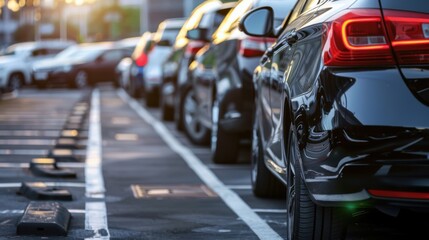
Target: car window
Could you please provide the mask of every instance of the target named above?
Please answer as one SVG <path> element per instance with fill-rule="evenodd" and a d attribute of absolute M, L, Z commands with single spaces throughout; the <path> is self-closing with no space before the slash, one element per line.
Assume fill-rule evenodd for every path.
<path fill-rule="evenodd" d="M 303 7 L 307 1 L 308 0 L 300 0 L 300 2 L 299 0 L 293 9 L 289 17 L 288 22 L 289 23 L 293 22 L 299 15 L 302 11 Z"/>
<path fill-rule="evenodd" d="M 253 0 L 241 0 L 236 6 L 233 10 L 228 13 L 224 20 L 220 25 L 216 33 L 216 35 L 222 35 L 230 31 L 235 28 L 238 23 L 238 20 L 251 8 L 253 4 Z"/>
<path fill-rule="evenodd" d="M 105 53 L 104 52 L 102 59 L 107 62 L 111 62 L 120 61 L 123 57 L 123 55 L 121 51 L 119 50 L 111 50 L 113 51 L 109 51 Z"/>
<path fill-rule="evenodd" d="M 311 9 L 312 9 L 317 6 L 320 1 L 321 0 L 308 0 L 303 8 L 301 12 L 305 12 Z"/>
<path fill-rule="evenodd" d="M 214 12 L 209 12 L 205 14 L 202 17 L 198 27 L 201 28 L 210 28 L 212 22 L 214 17 Z"/>
<path fill-rule="evenodd" d="M 31 56 L 34 57 L 44 56 L 48 54 L 48 50 L 44 48 L 38 48 L 40 49 L 36 49 L 31 52 Z"/>

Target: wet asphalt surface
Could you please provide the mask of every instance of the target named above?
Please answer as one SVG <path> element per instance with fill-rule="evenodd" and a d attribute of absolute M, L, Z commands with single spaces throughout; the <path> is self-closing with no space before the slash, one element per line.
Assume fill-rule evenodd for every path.
<path fill-rule="evenodd" d="M 164 140 L 154 128 L 152 123 L 144 121 L 118 94 L 117 90 L 109 86 L 99 86 L 100 94 L 100 110 L 102 158 L 102 174 L 106 191 L 102 200 L 106 205 L 107 229 L 111 239 L 260 239 L 253 231 L 254 226 L 247 224 L 210 188 Z M 59 201 L 71 212 L 72 216 L 66 239 L 76 239 L 93 238 L 94 234 L 85 222 L 88 213 L 85 204 L 94 200 L 85 196 L 86 181 L 85 176 L 85 162 L 89 127 L 88 114 L 80 121 L 76 149 L 69 149 L 59 162 L 59 166 L 74 170 L 78 174 L 76 179 L 50 178 L 36 175 L 27 167 L 32 158 L 46 157 L 53 149 L 68 149 L 57 144 L 57 140 L 69 130 L 76 127 L 76 122 L 70 123 L 70 115 L 81 107 L 91 105 L 91 90 L 48 89 L 40 91 L 30 88 L 22 90 L 17 96 L 4 96 L 0 103 L 0 203 L 0 239 L 40 239 L 40 237 L 25 237 L 16 235 L 16 227 L 30 199 L 17 193 L 22 182 L 42 182 L 60 186 L 70 191 L 73 197 L 73 201 Z M 228 165 L 216 165 L 211 162 L 211 155 L 209 147 L 192 145 L 181 132 L 177 131 L 173 123 L 164 123 L 174 138 L 193 153 L 226 187 L 234 192 L 273 230 L 285 240 L 286 226 L 285 199 L 260 199 L 253 196 L 250 185 L 250 167 L 247 161 L 246 146 L 244 146 L 240 164 Z M 366 213 L 355 217 L 349 226 L 347 239 L 428 239 L 428 220 L 423 214 L 417 221 L 415 215 L 410 215 L 397 220 L 374 212 Z M 161 116 L 158 109 L 148 109 L 149 113 L 157 119 Z M 58 239 L 59 237 L 46 238 L 42 239 Z"/>

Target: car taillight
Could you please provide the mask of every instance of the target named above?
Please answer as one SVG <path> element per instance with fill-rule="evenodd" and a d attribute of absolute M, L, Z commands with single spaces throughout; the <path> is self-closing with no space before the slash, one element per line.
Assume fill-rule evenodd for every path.
<path fill-rule="evenodd" d="M 324 24 L 323 49 L 323 57 L 325 66 L 392 66 L 395 64 L 393 52 L 399 65 L 406 65 L 429 64 L 429 15 L 402 11 L 387 10 L 383 11 L 383 16 L 379 10 L 371 9 L 357 9 L 355 10 L 348 10 L 337 15 L 331 20 Z"/>
<path fill-rule="evenodd" d="M 323 25 L 324 30 L 323 43 L 323 58 L 325 66 L 379 66 L 394 65 L 394 59 L 388 41 L 386 32 L 380 11 L 372 9 L 359 9 L 357 10 L 349 10 L 336 15 L 334 20 L 328 22 Z"/>
<path fill-rule="evenodd" d="M 423 14 L 412 12 L 385 10 L 383 13 L 387 28 L 388 35 L 399 64 L 402 65 L 406 65 L 429 64 L 429 14 Z"/>
<path fill-rule="evenodd" d="M 140 67 L 144 67 L 147 63 L 148 59 L 146 54 L 145 53 L 141 53 L 136 59 L 136 61 L 135 61 L 137 66 Z"/>
<path fill-rule="evenodd" d="M 259 57 L 263 55 L 266 50 L 268 46 L 272 45 L 274 42 L 274 40 L 269 38 L 251 37 L 245 37 L 247 38 L 241 40 L 239 43 L 239 54 L 240 54 L 245 57 Z"/>
<path fill-rule="evenodd" d="M 194 55 L 205 45 L 204 42 L 200 41 L 190 41 L 187 46 L 186 49 L 185 54 L 190 55 Z"/>

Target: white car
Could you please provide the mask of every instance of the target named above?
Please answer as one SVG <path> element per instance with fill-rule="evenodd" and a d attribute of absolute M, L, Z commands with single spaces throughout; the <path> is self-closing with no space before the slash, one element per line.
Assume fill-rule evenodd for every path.
<path fill-rule="evenodd" d="M 57 54 L 57 53 L 74 44 L 74 42 L 66 41 L 43 41 L 39 42 L 27 42 L 14 44 L 7 48 L 4 54 L 0 55 L 0 92 L 10 92 L 19 89 L 23 84 L 32 84 L 32 65 L 37 61 L 51 57 Z"/>

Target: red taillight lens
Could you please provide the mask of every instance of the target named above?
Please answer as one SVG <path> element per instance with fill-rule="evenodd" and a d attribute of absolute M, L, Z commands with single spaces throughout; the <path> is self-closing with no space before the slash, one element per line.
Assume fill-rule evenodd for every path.
<path fill-rule="evenodd" d="M 276 40 L 269 38 L 250 37 L 246 37 L 246 38 L 241 40 L 239 43 L 239 54 L 240 54 L 245 57 L 261 57 L 265 52 L 268 46 L 271 46 L 274 42 Z"/>
<path fill-rule="evenodd" d="M 190 41 L 187 46 L 186 49 L 185 54 L 190 55 L 194 55 L 205 45 L 204 42 L 200 41 Z"/>
<path fill-rule="evenodd" d="M 325 66 L 383 66 L 394 65 L 394 59 L 391 50 L 387 41 L 387 34 L 382 19 L 380 10 L 369 9 L 367 10 L 359 9 L 346 11 L 337 15 L 334 20 L 324 24 L 323 49 L 323 57 Z"/>
<path fill-rule="evenodd" d="M 388 35 L 397 58 L 399 65 L 408 65 L 429 64 L 429 14 L 425 14 L 413 13 L 402 11 L 385 10 L 383 13 L 387 28 Z"/>
<path fill-rule="evenodd" d="M 143 67 L 147 64 L 148 60 L 147 55 L 145 53 L 141 53 L 137 58 L 136 61 L 136 65 L 139 67 Z"/>

